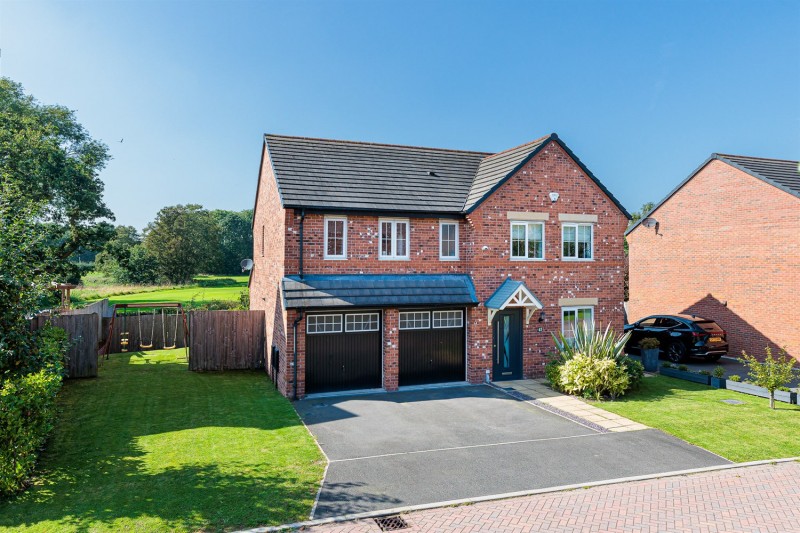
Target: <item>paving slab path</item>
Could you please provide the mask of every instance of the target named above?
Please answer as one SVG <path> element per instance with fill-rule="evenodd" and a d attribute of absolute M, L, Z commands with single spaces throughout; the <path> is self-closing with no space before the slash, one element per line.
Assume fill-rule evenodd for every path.
<path fill-rule="evenodd" d="M 800 463 L 793 461 L 625 483 L 466 505 L 413 512 L 401 515 L 407 526 L 401 532 L 459 532 L 463 533 L 550 532 L 562 533 L 585 532 L 787 532 L 800 531 Z M 315 526 L 307 530 L 317 533 L 376 533 L 382 530 L 372 518 L 354 521 Z"/>

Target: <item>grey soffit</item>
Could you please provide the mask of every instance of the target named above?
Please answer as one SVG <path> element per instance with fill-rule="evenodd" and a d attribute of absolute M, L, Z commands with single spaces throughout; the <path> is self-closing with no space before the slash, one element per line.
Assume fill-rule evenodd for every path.
<path fill-rule="evenodd" d="M 502 152 L 485 157 L 480 163 L 473 182 L 466 199 L 464 206 L 464 211 L 469 211 L 528 158 L 531 154 L 553 137 L 549 135 L 530 142 Z"/>
<path fill-rule="evenodd" d="M 355 275 L 307 275 L 302 279 L 295 275 L 284 277 L 282 282 L 285 307 L 309 309 L 358 307 L 395 307 L 473 305 L 478 303 L 471 278 L 467 275 L 450 274 L 444 275 L 417 274 L 399 275 Z"/>
<path fill-rule="evenodd" d="M 488 153 L 283 136 L 267 134 L 264 139 L 281 193 L 284 206 L 333 209 L 446 213 L 460 213 L 480 163 Z"/>
<path fill-rule="evenodd" d="M 800 198 L 800 173 L 798 169 L 799 161 L 771 159 L 714 153 L 695 170 L 672 190 L 635 224 L 626 230 L 625 235 L 629 234 L 634 230 L 648 217 L 665 203 L 690 180 L 713 160 L 719 160 L 795 196 Z"/>
<path fill-rule="evenodd" d="M 800 171 L 798 171 L 798 161 L 770 159 L 723 154 L 715 154 L 716 158 L 781 189 L 795 196 L 800 197 Z"/>

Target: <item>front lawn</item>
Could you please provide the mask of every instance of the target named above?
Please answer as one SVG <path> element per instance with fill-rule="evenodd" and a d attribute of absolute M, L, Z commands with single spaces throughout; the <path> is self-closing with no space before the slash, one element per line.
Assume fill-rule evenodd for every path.
<path fill-rule="evenodd" d="M 325 460 L 290 404 L 276 392 L 264 373 L 229 372 L 200 374 L 187 371 L 183 350 L 115 354 L 101 365 L 99 378 L 66 382 L 59 401 L 63 413 L 40 463 L 40 474 L 31 488 L 13 500 L 0 503 L 0 527 L 24 531 L 216 531 L 290 522 L 307 519 L 323 474 Z"/>
<path fill-rule="evenodd" d="M 800 407 L 777 402 L 775 411 L 768 408 L 769 400 L 736 392 L 713 388 L 672 378 L 658 376 L 644 379 L 640 390 L 615 401 L 594 403 L 599 407 L 630 419 L 664 431 L 733 461 L 738 462 L 800 456 Z M 724 399 L 734 399 L 745 403 L 739 405 L 723 404 Z"/>

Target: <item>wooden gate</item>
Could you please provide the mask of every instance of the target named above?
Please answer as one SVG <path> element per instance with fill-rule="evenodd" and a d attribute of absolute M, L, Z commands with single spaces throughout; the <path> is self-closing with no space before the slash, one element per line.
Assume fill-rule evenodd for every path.
<path fill-rule="evenodd" d="M 189 350 L 189 369 L 195 371 L 248 370 L 263 369 L 265 365 L 265 311 L 193 311 L 189 313 L 189 329 L 190 333 Z"/>
<path fill-rule="evenodd" d="M 98 372 L 99 318 L 97 314 L 85 314 L 81 315 L 37 316 L 32 319 L 31 328 L 37 330 L 49 322 L 54 326 L 65 330 L 71 345 L 67 355 L 67 369 L 69 378 L 75 378 L 96 377 Z"/>

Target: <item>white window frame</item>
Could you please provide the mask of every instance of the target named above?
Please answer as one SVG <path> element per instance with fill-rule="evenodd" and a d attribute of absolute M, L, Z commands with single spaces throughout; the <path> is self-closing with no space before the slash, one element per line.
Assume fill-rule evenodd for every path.
<path fill-rule="evenodd" d="M 327 260 L 342 260 L 347 258 L 347 234 L 348 225 L 346 216 L 324 216 L 324 228 L 323 257 Z M 328 254 L 328 221 L 341 221 L 343 224 L 342 255 Z"/>
<path fill-rule="evenodd" d="M 566 323 L 564 319 L 565 313 L 570 312 L 575 312 L 575 319 L 577 324 L 577 318 L 579 310 L 589 310 L 591 314 L 591 319 L 590 321 L 593 325 L 595 316 L 594 311 L 594 306 L 572 306 L 568 307 L 561 307 L 561 314 L 562 322 L 561 329 L 563 336 L 567 339 L 574 339 L 573 331 L 570 329 L 568 332 L 565 328 Z"/>
<path fill-rule="evenodd" d="M 319 334 L 326 334 L 341 333 L 343 328 L 343 324 L 344 322 L 342 314 L 314 314 L 306 316 L 306 333 L 314 335 Z M 311 318 L 316 318 L 318 317 L 330 317 L 339 318 L 338 329 L 333 329 L 329 331 L 310 331 L 311 327 Z M 314 326 L 316 330 L 317 325 L 315 320 Z"/>
<path fill-rule="evenodd" d="M 594 235 L 594 224 L 588 223 L 563 223 L 561 231 L 561 252 L 562 260 L 569 261 L 594 261 L 594 246 L 595 242 Z M 591 241 L 590 246 L 590 257 L 586 258 L 582 258 L 578 257 L 578 232 L 580 227 L 586 227 L 587 225 L 590 229 L 590 237 Z M 575 244 L 575 256 L 568 256 L 564 255 L 564 231 L 566 227 L 571 227 L 575 228 L 575 233 L 576 237 Z"/>
<path fill-rule="evenodd" d="M 510 259 L 516 261 L 545 261 L 546 227 L 544 222 L 532 221 L 525 221 L 515 220 L 510 222 L 510 237 L 509 241 L 510 247 Z M 541 226 L 542 232 L 542 258 L 532 257 L 528 257 L 529 245 L 529 225 L 537 225 Z M 525 256 L 517 256 L 513 254 L 514 234 L 514 227 L 520 225 L 525 227 Z"/>
<path fill-rule="evenodd" d="M 380 327 L 380 314 L 376 312 L 370 312 L 368 313 L 349 313 L 345 315 L 344 323 L 345 332 L 350 333 L 358 333 L 379 331 Z M 375 317 L 374 327 L 370 327 L 370 329 L 349 329 L 350 324 L 348 324 L 348 318 L 356 316 L 362 316 Z M 371 317 L 368 321 L 372 322 Z"/>
<path fill-rule="evenodd" d="M 438 311 L 433 311 L 431 323 L 433 329 L 455 329 L 463 327 L 463 310 L 440 310 Z M 456 325 L 437 325 L 436 322 L 441 320 L 448 321 L 452 319 L 456 319 Z M 441 315 L 445 315 L 444 319 Z"/>
<path fill-rule="evenodd" d="M 431 323 L 430 311 L 405 311 L 399 313 L 398 326 L 398 330 L 415 330 L 430 329 Z M 426 315 L 425 320 L 427 321 L 427 325 L 423 326 L 416 326 L 417 317 L 412 318 L 412 322 L 415 324 L 414 327 L 402 327 L 403 315 Z"/>
<path fill-rule="evenodd" d="M 380 260 L 406 260 L 410 258 L 410 233 L 411 229 L 409 219 L 379 218 L 379 224 L 378 255 Z M 406 224 L 406 255 L 397 255 L 397 224 Z M 391 255 L 383 255 L 382 243 L 383 243 L 383 223 L 390 223 L 392 228 L 391 245 Z"/>
<path fill-rule="evenodd" d="M 454 261 L 459 260 L 459 225 L 458 221 L 450 220 L 441 220 L 439 226 L 439 259 L 445 261 Z M 443 256 L 443 228 L 448 225 L 451 225 L 455 227 L 455 248 L 454 246 L 455 256 Z"/>

